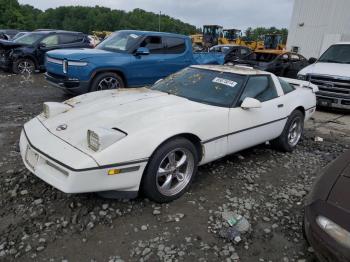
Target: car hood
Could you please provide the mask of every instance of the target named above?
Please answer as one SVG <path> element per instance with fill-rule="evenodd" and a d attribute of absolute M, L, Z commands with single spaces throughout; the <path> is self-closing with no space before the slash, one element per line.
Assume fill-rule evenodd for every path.
<path fill-rule="evenodd" d="M 3 49 L 8 50 L 6 49 L 11 49 L 19 47 L 26 46 L 26 45 L 13 42 L 13 41 L 4 40 L 0 40 L 0 48 Z"/>
<path fill-rule="evenodd" d="M 350 174 L 345 172 L 347 167 L 349 172 L 349 168 L 350 150 L 329 164 L 321 170 L 321 173 L 316 180 L 312 189 L 309 195 L 306 200 L 306 205 L 310 204 L 318 200 L 327 201 L 330 195 L 334 191 L 334 187 L 338 182 L 340 177 L 346 177 L 349 181 Z"/>
<path fill-rule="evenodd" d="M 109 129 L 116 128 L 131 135 L 141 129 L 149 127 L 154 123 L 164 122 L 179 115 L 183 115 L 192 113 L 196 110 L 200 110 L 209 106 L 187 100 L 187 99 L 157 91 L 150 90 L 146 88 L 131 88 L 125 89 L 102 91 L 95 92 L 79 96 L 66 101 L 65 103 L 73 107 L 65 112 L 47 119 L 43 115 L 39 115 L 38 118 L 42 123 L 51 133 L 72 145 L 84 151 L 86 138 L 88 129 L 97 128 L 105 128 Z M 57 131 L 57 127 L 63 124 L 67 125 L 67 129 L 62 131 Z"/>
<path fill-rule="evenodd" d="M 79 60 L 87 59 L 91 57 L 101 57 L 120 56 L 124 56 L 128 55 L 124 53 L 112 52 L 99 49 L 80 48 L 78 49 L 68 49 L 54 50 L 47 53 L 48 56 L 53 58 L 60 59 L 65 59 L 78 61 Z"/>
<path fill-rule="evenodd" d="M 349 161 L 350 157 L 350 149 L 349 151 L 345 153 L 339 161 L 340 161 L 344 162 L 340 164 L 344 167 L 341 173 L 333 187 L 329 195 L 327 202 L 328 202 L 336 206 L 346 210 L 350 213 L 350 200 L 349 202 L 350 192 L 349 190 L 350 186 L 350 165 Z M 346 158 L 343 157 L 345 156 Z"/>
<path fill-rule="evenodd" d="M 325 75 L 338 76 L 346 76 L 350 77 L 349 73 L 350 71 L 350 64 L 329 63 L 315 62 L 317 63 L 308 66 L 303 69 L 298 73 L 302 75 L 313 74 Z"/>

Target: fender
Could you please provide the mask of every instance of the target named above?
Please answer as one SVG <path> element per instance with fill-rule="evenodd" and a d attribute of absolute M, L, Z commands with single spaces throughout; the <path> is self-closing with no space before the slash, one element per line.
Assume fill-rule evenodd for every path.
<path fill-rule="evenodd" d="M 37 59 L 34 55 L 25 53 L 21 50 L 14 50 L 11 55 L 12 60 L 13 62 L 18 59 L 23 58 L 28 58 L 32 60 L 35 64 L 35 66 L 38 70 L 39 66 L 39 63 Z"/>

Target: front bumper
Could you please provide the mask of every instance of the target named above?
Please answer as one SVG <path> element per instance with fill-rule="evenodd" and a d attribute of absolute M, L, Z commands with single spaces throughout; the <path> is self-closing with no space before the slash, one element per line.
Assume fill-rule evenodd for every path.
<path fill-rule="evenodd" d="M 93 165 L 90 157 L 53 135 L 39 122 L 34 119 L 29 122 L 35 122 L 25 126 L 21 134 L 20 141 L 20 150 L 23 162 L 29 171 L 52 186 L 66 193 L 79 193 L 92 192 L 111 191 L 136 192 L 138 191 L 143 172 L 148 161 L 134 163 L 113 164 L 106 166 Z M 116 175 L 108 175 L 108 171 L 114 167 L 122 171 Z M 88 163 L 85 167 L 81 164 L 77 164 L 73 167 L 72 165 L 77 162 Z"/>
<path fill-rule="evenodd" d="M 323 95 L 319 93 L 316 94 L 317 98 L 317 105 L 323 107 L 327 107 L 339 109 L 343 109 L 350 110 L 350 99 L 343 98 L 337 97 L 332 97 Z"/>
<path fill-rule="evenodd" d="M 12 61 L 8 59 L 7 60 L 4 56 L 0 56 L 0 68 L 4 70 L 8 70 L 12 68 Z"/>
<path fill-rule="evenodd" d="M 54 74 L 47 72 L 45 74 L 45 79 L 46 79 L 48 83 L 65 91 L 74 94 L 83 94 L 88 92 L 89 91 L 90 83 L 89 81 L 80 81 L 76 79 L 70 79 L 66 77 Z"/>
<path fill-rule="evenodd" d="M 316 222 L 317 216 L 322 215 L 331 219 L 335 222 L 337 222 L 337 220 L 333 218 L 330 218 L 330 216 L 336 216 L 340 215 L 344 217 L 344 212 L 338 208 L 328 204 L 325 202 L 319 200 L 305 208 L 304 225 L 304 229 L 306 237 L 309 243 L 313 248 L 318 259 L 322 262 L 346 262 L 350 261 L 350 251 L 337 242 L 320 228 Z M 350 218 L 348 214 L 346 218 Z"/>

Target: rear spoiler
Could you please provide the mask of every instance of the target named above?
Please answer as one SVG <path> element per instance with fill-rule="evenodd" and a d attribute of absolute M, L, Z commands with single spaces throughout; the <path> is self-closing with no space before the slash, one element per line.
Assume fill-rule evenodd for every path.
<path fill-rule="evenodd" d="M 303 88 L 307 88 L 311 89 L 313 93 L 315 93 L 319 91 L 319 89 L 317 85 L 310 83 L 312 82 L 300 80 L 288 78 L 280 77 L 283 80 L 287 82 L 295 87 Z"/>

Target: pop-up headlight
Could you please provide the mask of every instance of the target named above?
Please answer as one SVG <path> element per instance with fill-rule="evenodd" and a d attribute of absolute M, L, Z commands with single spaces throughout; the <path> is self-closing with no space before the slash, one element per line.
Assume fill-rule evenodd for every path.
<path fill-rule="evenodd" d="M 100 151 L 104 149 L 125 137 L 127 135 L 125 132 L 118 130 L 114 129 L 100 128 L 92 128 L 94 129 L 89 129 L 87 132 L 87 141 L 89 148 L 90 148 L 95 151 Z"/>
<path fill-rule="evenodd" d="M 66 104 L 55 102 L 45 102 L 43 105 L 43 113 L 46 118 L 50 118 L 57 115 L 65 112 L 72 108 L 72 106 Z"/>

